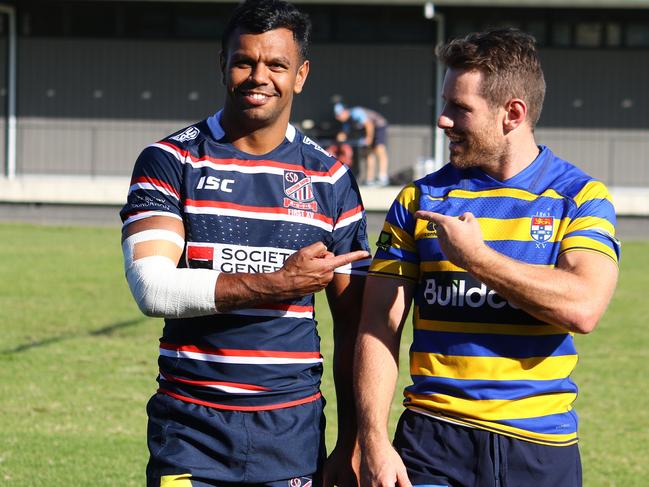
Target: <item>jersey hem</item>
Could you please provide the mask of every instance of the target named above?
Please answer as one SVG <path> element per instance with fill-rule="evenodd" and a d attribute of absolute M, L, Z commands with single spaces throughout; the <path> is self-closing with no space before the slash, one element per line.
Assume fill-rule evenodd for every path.
<path fill-rule="evenodd" d="M 239 411 L 264 411 L 287 408 L 313 402 L 322 398 L 322 394 L 319 392 L 301 399 L 280 403 L 255 406 L 240 406 L 215 403 L 185 396 L 160 388 L 156 391 L 182 401 L 216 409 Z"/>

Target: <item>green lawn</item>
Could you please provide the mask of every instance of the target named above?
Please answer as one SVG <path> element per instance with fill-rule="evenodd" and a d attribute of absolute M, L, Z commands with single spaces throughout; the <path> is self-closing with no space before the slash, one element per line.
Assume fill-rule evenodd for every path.
<path fill-rule="evenodd" d="M 147 455 L 145 440 L 145 403 L 155 389 L 156 363 L 161 320 L 144 318 L 133 303 L 123 277 L 118 229 L 101 228 L 70 228 L 0 224 L 0 452 L 0 484 L 10 486 L 142 486 Z M 623 248 L 622 274 L 616 295 L 607 314 L 595 334 L 577 338 L 581 357 L 575 376 L 582 389 L 576 406 L 581 418 L 581 444 L 586 486 L 642 486 L 649 480 L 649 413 L 646 408 L 649 367 L 649 330 L 644 319 L 649 309 L 643 284 L 647 283 L 649 242 L 627 242 Z M 319 296 L 318 314 L 325 358 L 330 358 L 331 328 L 324 296 Z M 335 405 L 328 368 L 323 389 L 328 399 L 328 444 L 332 445 L 336 422 Z M 395 397 L 393 420 L 399 414 L 400 390 Z M 403 343 L 402 356 L 407 359 L 407 343 Z M 403 367 L 401 385 L 407 381 Z"/>

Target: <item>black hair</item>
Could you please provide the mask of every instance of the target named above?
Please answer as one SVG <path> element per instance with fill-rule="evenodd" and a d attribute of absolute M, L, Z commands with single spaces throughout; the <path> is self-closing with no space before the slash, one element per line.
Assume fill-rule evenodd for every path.
<path fill-rule="evenodd" d="M 293 5 L 282 0 L 246 0 L 236 7 L 229 20 L 222 35 L 222 51 L 226 52 L 231 35 L 237 28 L 249 33 L 258 34 L 280 28 L 285 28 L 291 31 L 294 39 L 298 45 L 300 55 L 302 60 L 306 60 L 311 30 L 311 23 L 307 14 L 301 12 Z"/>

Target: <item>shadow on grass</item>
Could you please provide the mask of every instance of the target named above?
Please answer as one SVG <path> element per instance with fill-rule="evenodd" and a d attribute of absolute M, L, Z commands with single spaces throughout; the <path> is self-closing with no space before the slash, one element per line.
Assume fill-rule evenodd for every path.
<path fill-rule="evenodd" d="M 41 340 L 34 341 L 16 346 L 16 347 L 0 351 L 0 354 L 7 355 L 21 353 L 31 349 L 43 347 L 81 336 L 73 333 L 51 337 L 45 338 Z M 134 326 L 147 320 L 147 318 L 143 316 L 137 318 L 112 324 L 98 329 L 87 332 L 87 336 L 106 336 L 111 334 L 116 331 Z"/>

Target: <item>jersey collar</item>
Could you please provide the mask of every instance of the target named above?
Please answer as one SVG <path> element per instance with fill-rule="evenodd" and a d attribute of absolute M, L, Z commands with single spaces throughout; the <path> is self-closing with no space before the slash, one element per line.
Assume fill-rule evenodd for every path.
<path fill-rule="evenodd" d="M 218 141 L 224 137 L 225 133 L 221 125 L 221 117 L 223 110 L 218 110 L 215 114 L 211 116 L 207 119 L 207 123 L 210 130 L 214 139 Z M 291 143 L 294 141 L 296 134 L 296 130 L 294 126 L 288 123 L 285 136 L 287 140 Z"/>

